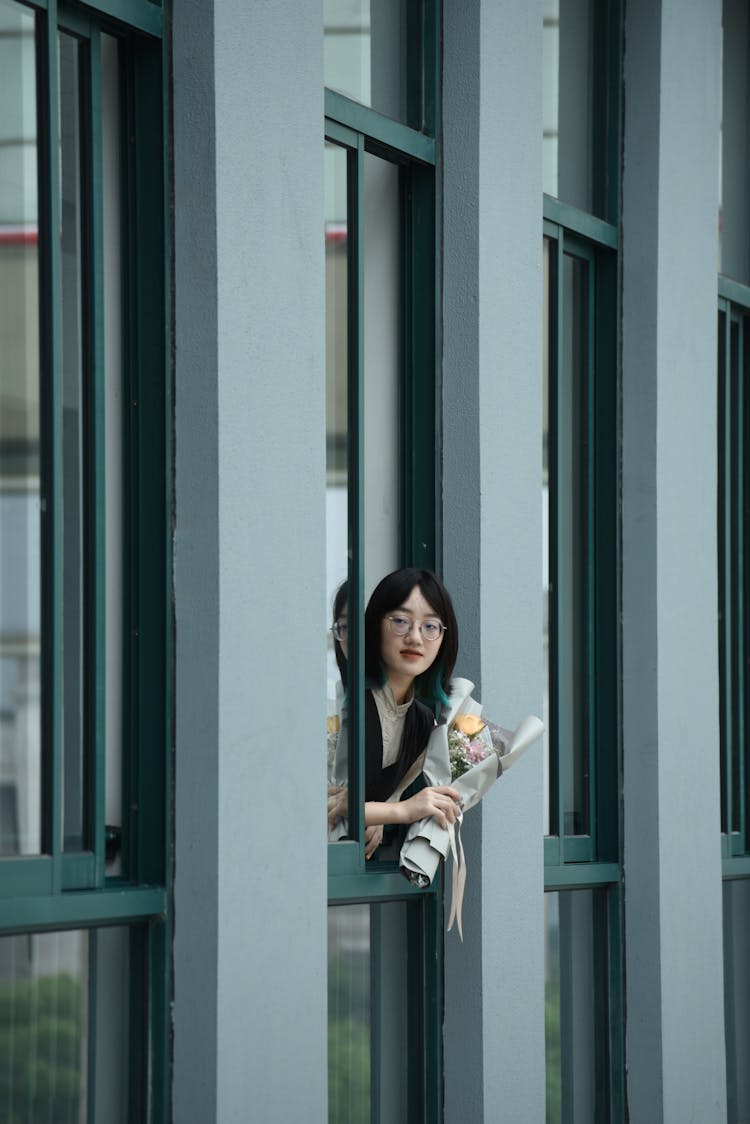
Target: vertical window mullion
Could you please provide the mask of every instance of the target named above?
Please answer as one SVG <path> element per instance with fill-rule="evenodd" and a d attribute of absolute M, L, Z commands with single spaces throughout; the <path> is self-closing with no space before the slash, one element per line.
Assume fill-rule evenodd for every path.
<path fill-rule="evenodd" d="M 364 532 L 365 524 L 364 501 L 364 267 L 364 140 L 360 135 L 356 147 L 350 154 L 348 223 L 354 236 L 350 238 L 349 355 L 349 458 L 349 608 L 350 638 L 349 657 L 351 672 L 349 687 L 351 740 L 349 745 L 350 791 L 349 821 L 355 838 L 360 842 L 360 861 L 364 863 L 364 559 Z"/>
<path fill-rule="evenodd" d="M 562 747 L 560 737 L 560 595 L 559 551 L 560 503 L 559 415 L 559 386 L 562 357 L 563 326 L 562 243 L 562 231 L 550 245 L 555 247 L 550 272 L 552 292 L 550 322 L 551 331 L 550 346 L 550 495 L 550 580 L 551 586 L 550 609 L 550 721 L 552 732 L 550 740 L 550 802 L 552 809 L 550 831 L 560 837 L 560 862 L 564 862 L 564 824 L 562 792 Z"/>
<path fill-rule="evenodd" d="M 90 543 L 88 555 L 91 564 L 89 591 L 92 613 L 88 631 L 90 650 L 87 679 L 91 685 L 89 712 L 90 732 L 89 782 L 91 845 L 95 853 L 95 876 L 97 886 L 103 882 L 105 871 L 104 835 L 106 720 L 106 704 L 105 543 L 105 500 L 106 468 L 104 442 L 105 431 L 104 378 L 104 287 L 102 196 L 101 41 L 98 31 L 93 33 L 89 45 L 88 108 L 87 116 L 90 130 L 88 175 L 89 183 L 89 264 L 88 277 L 90 401 Z"/>
<path fill-rule="evenodd" d="M 719 432 L 718 436 L 720 457 L 718 479 L 720 630 L 719 643 L 721 771 L 721 807 L 722 827 L 729 847 L 732 827 L 731 808 L 733 722 L 731 673 L 732 659 L 731 629 L 732 625 L 731 595 L 732 591 L 732 460 L 730 330 L 730 310 L 727 303 L 720 301 L 718 348 L 719 380 L 718 411 Z"/>
<path fill-rule="evenodd" d="M 40 103 L 44 120 L 39 132 L 44 152 L 40 164 L 40 197 L 43 202 L 41 216 L 44 224 L 40 291 L 42 334 L 42 387 L 45 446 L 47 453 L 42 471 L 43 550 L 44 568 L 42 607 L 43 661 L 42 697 L 43 717 L 43 848 L 52 855 L 52 892 L 60 891 L 62 881 L 62 645 L 63 623 L 62 588 L 63 557 L 62 540 L 62 367 L 61 349 L 62 323 L 60 292 L 61 282 L 61 251 L 59 234 L 61 227 L 60 180 L 59 80 L 56 0 L 50 0 L 43 23 L 40 71 L 43 87 Z"/>
<path fill-rule="evenodd" d="M 585 615 L 585 641 L 586 649 L 583 660 L 585 680 L 582 686 L 583 725 L 586 731 L 586 767 L 588 772 L 586 826 L 591 839 L 590 860 L 595 860 L 598 856 L 595 832 L 597 813 L 596 693 L 595 688 L 597 663 L 595 578 L 596 572 L 596 405 L 597 383 L 596 346 L 596 296 L 598 281 L 597 277 L 596 256 L 593 252 L 587 258 L 585 298 L 582 303 L 585 321 L 581 326 L 585 341 L 586 363 L 582 384 L 584 417 L 583 421 L 586 445 L 583 467 L 585 477 L 582 486 L 585 552 L 582 599 Z"/>
<path fill-rule="evenodd" d="M 86 111 L 87 51 L 84 43 L 74 34 L 59 29 L 57 39 L 59 52 L 61 217 L 62 400 L 59 407 L 62 417 L 62 696 L 62 815 L 63 849 L 68 855 L 86 851 L 90 834 L 88 778 L 88 755 L 90 739 L 87 674 L 90 658 L 88 627 L 91 617 L 89 603 L 89 479 L 90 457 L 86 442 L 90 423 L 90 365 L 87 293 L 89 277 L 87 144 L 88 124 Z"/>
<path fill-rule="evenodd" d="M 743 730 L 743 673 L 742 669 L 743 601 L 742 591 L 743 559 L 742 477 L 743 459 L 743 393 L 742 382 L 743 352 L 742 319 L 736 313 L 730 316 L 728 391 L 729 408 L 731 484 L 729 490 L 730 501 L 729 530 L 730 553 L 729 570 L 730 590 L 729 637 L 731 698 L 729 750 L 728 819 L 730 834 L 730 852 L 744 853 L 744 816 L 740 798 L 741 786 Z"/>
<path fill-rule="evenodd" d="M 736 638 L 736 751 L 734 760 L 738 842 L 742 854 L 748 850 L 747 806 L 744 798 L 746 779 L 747 713 L 745 661 L 747 657 L 746 544 L 747 525 L 746 510 L 747 506 L 745 476 L 748 466 L 747 440 L 748 400 L 746 377 L 748 363 L 747 316 L 741 315 L 738 324 L 738 347 L 736 381 L 737 394 L 735 408 L 737 437 L 736 504 L 735 510 L 736 528 L 736 549 L 734 553 L 737 569 L 736 587 L 737 599 L 735 618 Z"/>

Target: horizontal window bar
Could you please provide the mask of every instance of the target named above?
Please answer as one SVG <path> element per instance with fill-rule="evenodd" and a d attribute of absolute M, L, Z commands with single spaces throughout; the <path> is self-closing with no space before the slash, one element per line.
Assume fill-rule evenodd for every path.
<path fill-rule="evenodd" d="M 556 867 L 545 867 L 545 889 L 550 890 L 561 888 L 571 889 L 610 884 L 619 884 L 621 877 L 619 865 L 615 863 L 570 863 Z"/>
<path fill-rule="evenodd" d="M 745 285 L 731 279 L 722 275 L 718 275 L 718 293 L 720 297 L 730 300 L 734 303 L 744 307 L 750 309 L 750 286 Z"/>
<path fill-rule="evenodd" d="M 592 863 L 596 861 L 593 838 L 589 835 L 572 836 L 565 836 L 561 844 L 560 836 L 546 836 L 544 840 L 544 856 L 545 866 L 557 866 L 566 863 Z"/>
<path fill-rule="evenodd" d="M 341 841 L 328 845 L 328 871 L 329 877 L 342 877 L 348 875 L 354 875 L 360 871 L 360 847 L 356 841 Z"/>
<path fill-rule="evenodd" d="M 569 232 L 575 233 L 600 245 L 614 250 L 618 250 L 619 238 L 617 227 L 549 196 L 544 194 L 543 205 L 544 220 L 559 225 Z M 552 233 L 545 228 L 545 233 Z"/>
<path fill-rule="evenodd" d="M 160 0 L 88 0 L 84 7 L 92 13 L 107 16 L 128 27 L 158 38 L 164 37 L 164 13 Z M 29 7 L 44 11 L 48 9 L 48 0 L 23 0 Z M 67 13 L 60 13 L 60 26 L 70 26 L 70 18 Z"/>
<path fill-rule="evenodd" d="M 18 896 L 37 896 L 53 893 L 53 862 L 50 856 L 9 857 L 0 860 L 0 900 Z M 0 915 L 5 911 L 4 903 Z"/>
<path fill-rule="evenodd" d="M 333 91 L 325 89 L 325 116 L 364 135 L 369 140 L 377 142 L 394 154 L 401 154 L 429 165 L 436 164 L 436 145 L 434 139 L 392 120 Z"/>
<path fill-rule="evenodd" d="M 76 892 L 39 897 L 20 897 L 3 903 L 0 933 L 89 927 L 145 920 L 166 915 L 167 893 L 163 888 L 116 888 L 92 891 Z"/>
<path fill-rule="evenodd" d="M 95 856 L 92 851 L 78 854 L 74 853 L 65 854 L 61 857 L 62 871 L 62 890 L 93 889 L 96 884 L 96 867 Z"/>
<path fill-rule="evenodd" d="M 722 879 L 743 878 L 750 876 L 750 855 L 746 855 L 722 859 Z"/>
<path fill-rule="evenodd" d="M 408 899 L 414 896 L 438 892 L 440 881 L 439 877 L 435 878 L 431 886 L 425 889 L 414 888 L 401 873 L 396 871 L 389 873 L 369 873 L 365 875 L 346 875 L 338 877 L 328 877 L 328 898 L 329 904 L 342 901 L 359 902 Z"/>
<path fill-rule="evenodd" d="M 109 16 L 131 28 L 138 30 L 158 38 L 162 38 L 164 31 L 164 13 L 161 3 L 150 0 L 88 0 L 88 7 L 103 15 Z"/>
<path fill-rule="evenodd" d="M 735 857 L 745 858 L 746 853 L 745 842 L 743 833 L 736 831 L 729 832 L 731 833 L 722 832 L 721 837 L 721 853 L 723 859 Z"/>
<path fill-rule="evenodd" d="M 334 121 L 326 120 L 325 125 L 325 140 L 333 142 L 356 150 L 358 143 L 358 134 L 352 130 L 341 125 Z"/>

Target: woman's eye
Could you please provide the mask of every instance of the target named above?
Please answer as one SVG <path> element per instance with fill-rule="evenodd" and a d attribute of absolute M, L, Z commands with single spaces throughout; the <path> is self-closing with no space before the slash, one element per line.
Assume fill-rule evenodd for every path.
<path fill-rule="evenodd" d="M 438 623 L 431 621 L 427 621 L 423 623 L 423 630 L 425 635 L 429 638 L 434 638 L 441 633 L 441 627 Z"/>

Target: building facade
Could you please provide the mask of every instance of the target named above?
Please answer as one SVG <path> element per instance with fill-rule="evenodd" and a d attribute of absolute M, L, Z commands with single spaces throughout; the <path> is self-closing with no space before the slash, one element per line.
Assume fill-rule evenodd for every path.
<path fill-rule="evenodd" d="M 747 644 L 750 268 L 748 71 L 750 18 L 745 0 L 470 0 L 327 0 L 323 3 L 0 0 L 0 1119 L 16 1122 L 436 1122 L 740 1124 L 750 1121 L 748 932 L 750 889 Z M 511 728 L 529 712 L 544 716 L 547 734 L 466 818 L 461 832 L 469 866 L 462 939 L 445 931 L 444 878 L 416 889 L 399 873 L 397 835 L 364 861 L 362 804 L 363 606 L 379 577 L 404 563 L 437 569 L 454 597 L 461 633 L 458 665 L 490 717 Z M 350 839 L 326 841 L 327 738 L 343 698 L 330 637 L 333 594 L 346 580 L 349 611 Z"/>

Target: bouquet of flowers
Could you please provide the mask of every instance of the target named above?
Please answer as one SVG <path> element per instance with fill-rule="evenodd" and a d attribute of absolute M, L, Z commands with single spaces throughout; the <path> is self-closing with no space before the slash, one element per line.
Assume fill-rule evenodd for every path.
<path fill-rule="evenodd" d="M 452 781 L 456 780 L 474 766 L 482 762 L 492 752 L 492 748 L 481 735 L 486 726 L 476 715 L 458 714 L 448 731 L 448 745 Z"/>
<path fill-rule="evenodd" d="M 401 851 L 400 864 L 402 872 L 414 885 L 425 886 L 431 883 L 440 861 L 451 851 L 454 861 L 452 883 L 452 902 L 448 930 L 456 919 L 462 940 L 461 910 L 466 874 L 466 861 L 459 830 L 464 813 L 479 802 L 499 777 L 543 732 L 544 726 L 540 719 L 529 715 L 513 732 L 481 718 L 481 706 L 472 698 L 473 684 L 467 680 L 457 679 L 453 681 L 449 703 L 427 746 L 423 771 L 429 785 L 450 785 L 461 794 L 461 809 L 456 824 L 444 829 L 433 817 L 411 824 Z"/>

